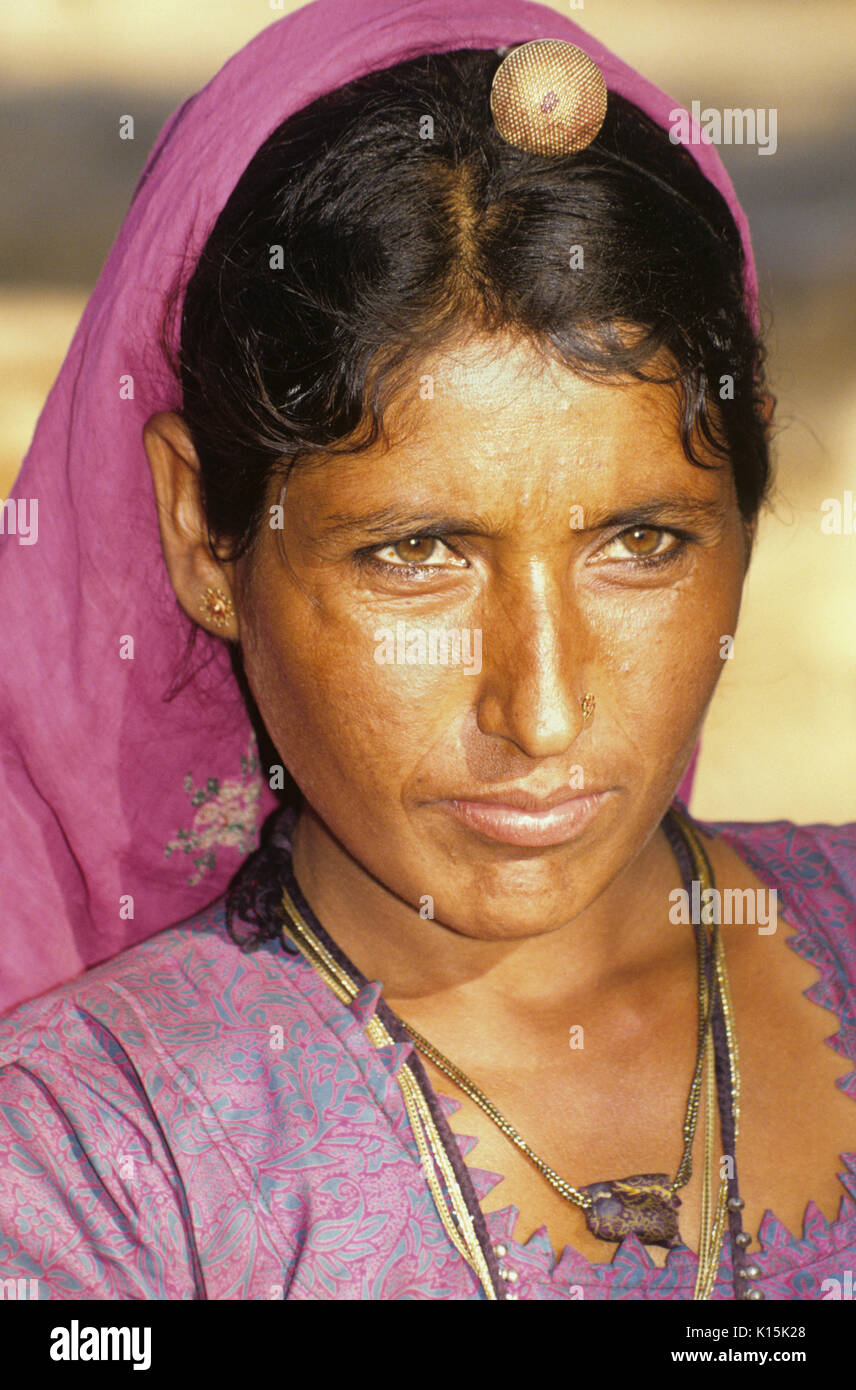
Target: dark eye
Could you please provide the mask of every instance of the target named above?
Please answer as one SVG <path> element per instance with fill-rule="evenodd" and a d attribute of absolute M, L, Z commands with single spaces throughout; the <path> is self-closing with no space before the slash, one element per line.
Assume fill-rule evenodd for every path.
<path fill-rule="evenodd" d="M 618 538 L 630 551 L 634 557 L 643 558 L 654 554 L 659 549 L 660 539 L 668 533 L 651 527 L 635 527 Z"/>
<path fill-rule="evenodd" d="M 608 543 L 606 549 L 608 553 L 612 547 L 621 546 L 624 554 L 614 552 L 614 559 L 641 562 L 656 559 L 664 559 L 675 556 L 682 547 L 683 541 L 679 534 L 659 527 L 638 526 L 627 529 Z"/>
<path fill-rule="evenodd" d="M 407 563 L 425 563 L 431 558 L 438 544 L 437 538 L 427 536 L 417 536 L 398 541 L 389 547 L 397 558 Z"/>
<path fill-rule="evenodd" d="M 421 567 L 427 569 L 439 569 L 452 565 L 465 566 L 466 562 L 462 557 L 458 556 L 436 536 L 423 535 L 409 537 L 381 546 L 371 553 L 372 560 L 379 565 L 388 569 L 415 567 Z"/>

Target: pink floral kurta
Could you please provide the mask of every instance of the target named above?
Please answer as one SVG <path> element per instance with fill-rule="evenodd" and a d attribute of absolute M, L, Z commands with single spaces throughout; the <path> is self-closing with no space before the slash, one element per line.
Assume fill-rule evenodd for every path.
<path fill-rule="evenodd" d="M 227 932 L 223 899 L 208 910 L 0 1019 L 0 1269 L 0 1280 L 38 1280 L 38 1297 L 53 1299 L 479 1299 L 485 1293 L 441 1225 L 424 1177 L 394 1072 L 408 1060 L 424 1085 L 456 1158 L 466 1197 L 490 1244 L 507 1246 L 501 1268 L 514 1274 L 498 1287 L 521 1299 L 691 1299 L 697 1259 L 685 1246 L 670 1252 L 664 1268 L 655 1267 L 634 1237 L 623 1241 L 610 1265 L 593 1265 L 567 1247 L 556 1264 L 543 1230 L 521 1245 L 513 1239 L 514 1207 L 482 1216 L 477 1203 L 499 1179 L 464 1162 L 475 1141 L 453 1136 L 443 1120 L 457 1102 L 434 1094 L 408 1040 L 377 1051 L 364 1033 L 381 988 L 350 969 L 363 988 L 350 1009 L 338 1000 L 296 949 L 271 940 L 252 953 L 242 952 Z M 840 1030 L 828 1041 L 842 1056 L 841 1088 L 856 1102 L 856 824 L 843 827 L 699 823 L 729 841 L 778 892 L 782 914 L 799 928 L 793 947 L 820 972 L 808 996 L 837 1013 Z M 832 1225 L 809 1203 L 803 1230 L 791 1233 L 768 1211 L 761 1229 L 760 1286 L 768 1299 L 852 1298 L 856 1264 L 856 1153 L 841 1156 L 841 1179 L 848 1192 Z M 733 1298 L 727 1242 L 713 1298 Z M 281 814 L 277 844 L 287 852 L 291 813 Z M 308 920 L 326 942 L 329 938 L 307 909 Z"/>

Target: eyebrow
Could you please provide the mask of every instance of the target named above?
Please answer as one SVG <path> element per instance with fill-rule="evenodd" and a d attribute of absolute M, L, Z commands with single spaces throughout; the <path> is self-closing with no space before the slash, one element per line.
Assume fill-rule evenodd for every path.
<path fill-rule="evenodd" d="M 384 538 L 392 534 L 410 535 L 430 529 L 431 535 L 502 535 L 505 531 L 500 531 L 482 514 L 451 515 L 447 512 L 421 508 L 408 509 L 391 505 L 361 513 L 334 513 L 324 518 L 320 525 L 325 537 L 336 537 L 357 531 L 371 538 Z M 649 498 L 611 510 L 582 510 L 586 526 L 573 529 L 580 531 L 593 531 L 612 526 L 652 523 L 708 522 L 722 518 L 728 506 L 727 499 L 704 499 L 681 493 L 673 493 L 663 498 Z"/>

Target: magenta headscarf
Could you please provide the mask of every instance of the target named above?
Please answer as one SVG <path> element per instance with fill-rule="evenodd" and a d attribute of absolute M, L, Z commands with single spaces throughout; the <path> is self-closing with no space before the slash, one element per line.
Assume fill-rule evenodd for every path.
<path fill-rule="evenodd" d="M 517 0 L 316 0 L 265 29 L 168 120 L 147 163 L 124 224 L 80 323 L 13 490 L 17 527 L 7 520 L 0 548 L 0 786 L 4 818 L 0 852 L 0 1010 L 37 994 L 194 913 L 221 894 L 243 858 L 257 845 L 260 824 L 275 805 L 223 642 L 200 631 L 198 651 L 211 655 L 208 667 L 168 703 L 163 699 L 181 661 L 190 625 L 174 597 L 162 555 L 151 478 L 142 440 L 143 425 L 154 411 L 180 409 L 180 393 L 157 351 L 165 294 L 180 269 L 194 261 L 252 154 L 285 118 L 318 97 L 370 71 L 431 51 L 507 46 L 542 37 L 569 40 L 594 57 L 610 89 L 622 94 L 665 128 L 676 104 L 568 19 L 546 6 Z M 723 193 L 740 228 L 747 259 L 746 296 L 754 313 L 756 280 L 747 224 L 714 146 L 697 142 L 690 149 L 709 180 Z M 689 797 L 697 749 L 678 794 Z"/>

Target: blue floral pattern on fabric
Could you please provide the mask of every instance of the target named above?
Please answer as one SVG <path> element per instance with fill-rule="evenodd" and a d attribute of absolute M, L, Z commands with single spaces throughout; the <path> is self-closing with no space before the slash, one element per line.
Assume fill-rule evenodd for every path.
<path fill-rule="evenodd" d="M 101 967 L 0 1019 L 0 1279 L 38 1279 L 42 1299 L 471 1299 L 485 1296 L 476 1276 L 449 1241 L 428 1191 L 395 1074 L 413 1052 L 408 1042 L 376 1050 L 364 1032 L 381 987 L 368 981 L 350 1008 L 339 1002 L 303 957 L 271 938 L 242 951 L 228 928 L 223 899 L 205 912 L 130 949 Z M 703 825 L 727 839 L 761 876 L 778 885 L 783 914 L 799 928 L 790 944 L 821 973 L 807 996 L 836 1012 L 841 1028 L 829 1042 L 851 1066 L 838 1085 L 856 1101 L 856 827 L 799 826 L 777 823 Z M 653 1266 L 644 1247 L 632 1236 L 621 1243 L 610 1265 L 593 1265 L 568 1247 L 555 1261 L 544 1230 L 517 1244 L 512 1237 L 518 1213 L 512 1206 L 484 1216 L 491 1241 L 506 1243 L 518 1297 L 536 1299 L 690 1299 L 697 1259 L 685 1246 L 668 1252 L 664 1268 Z M 761 1284 L 768 1299 L 821 1298 L 823 1281 L 856 1269 L 856 1154 L 842 1155 L 846 1195 L 832 1224 L 810 1202 L 799 1239 L 768 1212 L 761 1229 Z M 501 1175 L 468 1169 L 473 1203 L 485 1197 Z M 733 1298 L 727 1245 L 712 1296 Z M 441 1095 L 434 1098 L 441 1116 L 453 1113 L 458 1103 Z M 476 1140 L 454 1136 L 464 1163 Z"/>

